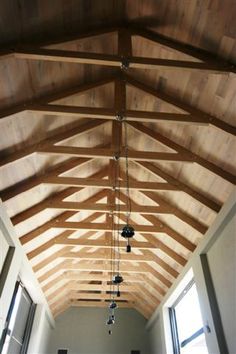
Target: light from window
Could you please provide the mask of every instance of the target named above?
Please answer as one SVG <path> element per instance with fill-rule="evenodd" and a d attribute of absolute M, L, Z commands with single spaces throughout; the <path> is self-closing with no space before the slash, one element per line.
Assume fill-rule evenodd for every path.
<path fill-rule="evenodd" d="M 203 326 L 200 309 L 196 285 L 192 280 L 180 296 L 173 305 L 170 310 L 171 320 L 172 333 L 174 346 L 174 354 L 208 354 Z"/>

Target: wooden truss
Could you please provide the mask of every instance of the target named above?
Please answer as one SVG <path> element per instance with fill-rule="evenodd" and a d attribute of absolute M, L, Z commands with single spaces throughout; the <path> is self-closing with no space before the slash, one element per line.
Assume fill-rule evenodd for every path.
<path fill-rule="evenodd" d="M 133 240 L 132 247 L 139 253 L 121 254 L 121 271 L 126 274 L 119 306 L 133 307 L 139 310 L 145 317 L 149 317 L 180 272 L 156 254 L 157 250 L 169 257 L 180 269 L 187 263 L 187 258 L 177 252 L 165 242 L 157 237 L 157 233 L 164 233 L 175 243 L 189 253 L 193 252 L 196 246 L 190 239 L 182 235 L 158 218 L 158 214 L 171 214 L 203 235 L 207 230 L 206 226 L 189 214 L 184 212 L 159 195 L 155 191 L 166 191 L 187 193 L 197 203 L 201 204 L 215 212 L 219 212 L 221 205 L 212 200 L 208 196 L 175 178 L 153 163 L 157 161 L 170 161 L 200 165 L 212 174 L 234 184 L 236 180 L 235 176 L 213 163 L 157 132 L 150 129 L 141 123 L 165 121 L 186 124 L 205 124 L 221 130 L 225 133 L 235 135 L 236 128 L 221 120 L 186 104 L 167 94 L 156 90 L 127 73 L 128 68 L 148 69 L 159 68 L 189 70 L 204 70 L 216 73 L 235 73 L 235 67 L 199 49 L 173 41 L 149 30 L 131 27 L 102 29 L 73 38 L 78 39 L 115 31 L 118 33 L 118 55 L 77 52 L 47 48 L 58 42 L 43 43 L 39 46 L 30 46 L 18 47 L 2 52 L 1 57 L 13 57 L 17 59 L 39 60 L 112 66 L 123 69 L 113 75 L 25 102 L 1 111 L 0 116 L 3 119 L 11 115 L 26 111 L 53 116 L 87 118 L 85 123 L 65 132 L 56 135 L 4 157 L 0 163 L 2 168 L 32 154 L 50 154 L 66 155 L 68 159 L 38 176 L 34 176 L 1 192 L 1 198 L 5 202 L 42 184 L 58 185 L 66 188 L 11 218 L 14 225 L 26 222 L 32 217 L 47 209 L 62 210 L 61 214 L 24 235 L 20 239 L 23 247 L 51 230 L 59 230 L 59 234 L 28 252 L 28 257 L 33 263 L 33 267 L 54 314 L 58 314 L 69 306 L 106 306 L 109 300 L 110 244 L 112 227 L 109 216 L 112 213 L 116 214 L 116 197 L 114 189 L 114 158 L 122 137 L 122 120 L 126 119 L 128 125 L 137 132 L 166 146 L 173 152 L 139 151 L 129 150 L 129 158 L 142 168 L 161 178 L 164 182 L 143 181 L 130 177 L 130 189 L 135 190 L 151 200 L 153 205 L 140 205 L 132 199 L 132 213 L 141 215 L 149 224 L 138 224 L 132 221 L 136 231 L 145 241 Z M 115 91 L 113 108 L 100 108 L 55 104 L 55 101 L 102 86 L 108 83 L 114 83 Z M 194 58 L 199 61 L 173 60 L 132 56 L 131 36 L 140 36 Z M 170 113 L 130 110 L 126 108 L 126 90 L 128 85 L 137 88 L 175 107 L 179 113 Z M 109 119 L 112 123 L 111 145 L 107 146 L 96 146 L 88 148 L 65 145 L 67 139 L 89 132 L 106 123 Z M 107 167 L 88 178 L 69 177 L 62 174 L 79 166 L 84 167 L 92 159 L 107 158 Z M 73 195 L 87 187 L 100 188 L 99 192 L 82 202 L 64 201 L 68 197 Z M 125 222 L 124 215 L 126 211 L 125 197 L 122 191 L 126 188 L 124 171 L 120 171 L 120 203 L 120 222 Z M 78 222 L 67 220 L 83 210 L 93 212 L 90 216 Z M 98 218 L 105 215 L 105 222 L 96 222 Z M 121 159 L 125 157 L 125 151 L 121 148 L 120 155 Z M 99 202 L 106 197 L 107 203 Z M 74 246 L 81 248 L 74 252 Z M 77 231 L 79 237 L 73 237 Z M 95 238 L 99 231 L 101 236 Z M 64 42 L 72 38 L 59 41 Z M 50 264 L 54 265 L 48 270 Z"/>

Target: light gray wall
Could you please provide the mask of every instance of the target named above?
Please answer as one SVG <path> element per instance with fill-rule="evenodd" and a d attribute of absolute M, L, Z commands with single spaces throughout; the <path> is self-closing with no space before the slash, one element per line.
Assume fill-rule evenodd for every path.
<path fill-rule="evenodd" d="M 145 328 L 146 324 L 146 319 L 135 310 L 131 309 L 125 309 L 121 308 L 116 310 L 116 322 L 112 330 L 112 335 L 108 335 L 108 328 L 105 323 L 108 316 L 108 310 L 105 308 L 70 308 L 56 319 L 55 329 L 52 333 L 47 354 L 56 354 L 58 349 L 68 348 L 68 354 L 130 354 L 132 350 L 140 350 L 141 354 L 150 354 L 148 339 L 148 335 Z"/>
<path fill-rule="evenodd" d="M 34 321 L 28 350 L 28 354 L 47 354 L 46 348 L 47 342 L 47 338 L 49 335 L 50 331 L 54 324 L 54 321 L 44 295 L 34 274 L 32 268 L 16 235 L 12 224 L 0 199 L 0 237 L 3 238 L 8 245 L 16 249 L 4 281 L 2 294 L 0 300 L 0 335 L 4 328 L 7 315 L 18 275 L 35 303 L 38 304 Z"/>
<path fill-rule="evenodd" d="M 42 304 L 38 304 L 36 308 L 31 334 L 28 349 L 27 354 L 47 354 L 47 349 L 50 335 L 53 327 L 52 327 L 49 319 L 45 310 L 45 308 Z"/>
<path fill-rule="evenodd" d="M 223 231 L 221 236 L 213 245 L 207 254 L 211 274 L 222 321 L 224 331 L 229 352 L 235 354 L 236 352 L 236 217 L 231 222 L 227 224 Z"/>
<path fill-rule="evenodd" d="M 181 283 L 186 275 L 192 268 L 197 287 L 204 325 L 209 325 L 211 329 L 211 333 L 206 333 L 206 338 L 209 354 L 216 354 L 220 353 L 219 346 L 216 333 L 205 282 L 200 257 L 201 254 L 206 254 L 208 259 L 212 279 L 215 290 L 227 344 L 230 354 L 236 354 L 236 270 L 236 188 L 228 201 L 224 206 L 211 227 L 206 234 L 183 271 L 171 288 L 154 314 L 148 324 L 151 347 L 151 354 L 172 354 L 173 350 L 171 340 L 168 315 L 168 308 L 173 302 L 174 298 L 181 288 Z"/>
<path fill-rule="evenodd" d="M 156 319 L 153 325 L 150 329 L 149 331 L 150 349 L 150 354 L 160 353 L 163 354 L 166 352 L 163 345 L 163 341 L 162 336 L 163 336 L 162 331 L 162 318 L 159 314 Z"/>

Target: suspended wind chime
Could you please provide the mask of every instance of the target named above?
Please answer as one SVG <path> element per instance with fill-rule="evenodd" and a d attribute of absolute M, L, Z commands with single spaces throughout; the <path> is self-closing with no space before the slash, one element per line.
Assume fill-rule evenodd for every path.
<path fill-rule="evenodd" d="M 125 150 L 125 167 L 126 189 L 126 223 L 121 230 L 120 227 L 120 198 L 121 194 L 120 187 L 120 156 L 121 152 L 120 145 L 120 140 L 119 142 L 118 151 L 114 158 L 115 164 L 114 168 L 115 168 L 114 184 L 113 189 L 115 193 L 115 210 L 117 222 L 115 225 L 114 217 L 114 213 L 111 214 L 112 220 L 111 249 L 110 260 L 111 258 L 110 285 L 110 295 L 109 314 L 108 319 L 106 323 L 109 327 L 108 333 L 112 335 L 111 327 L 115 322 L 115 310 L 118 306 L 115 300 L 115 296 L 120 297 L 121 295 L 120 290 L 120 286 L 123 281 L 123 278 L 120 273 L 120 236 L 124 237 L 127 241 L 126 252 L 129 253 L 131 252 L 130 238 L 134 236 L 135 232 L 134 228 L 130 225 L 129 221 L 131 213 L 131 203 L 129 189 L 129 173 L 128 150 L 127 125 L 126 119 L 118 119 L 120 123 L 124 122 Z"/>

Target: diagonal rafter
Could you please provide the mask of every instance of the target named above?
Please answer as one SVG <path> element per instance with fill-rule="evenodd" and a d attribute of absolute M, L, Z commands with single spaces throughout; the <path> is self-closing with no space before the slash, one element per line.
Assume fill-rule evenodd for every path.
<path fill-rule="evenodd" d="M 109 83 L 113 82 L 117 76 L 117 74 L 113 74 L 104 78 L 104 75 L 101 79 L 94 81 L 84 83 L 80 85 L 76 85 L 73 87 L 63 89 L 57 92 L 50 93 L 38 98 L 35 98 L 31 100 L 25 101 L 21 103 L 8 108 L 6 108 L 0 111 L 0 119 L 28 110 L 32 107 L 36 105 L 45 104 L 52 102 L 77 94 L 83 93 L 87 91 Z"/>
<path fill-rule="evenodd" d="M 39 151 L 37 149 L 49 147 L 53 145 L 68 139 L 84 133 L 89 131 L 99 126 L 105 122 L 101 120 L 89 120 L 83 124 L 73 128 L 65 132 L 60 133 L 53 136 L 45 139 L 35 144 L 26 147 L 7 156 L 2 158 L 0 162 L 0 167 L 6 166 L 7 164 L 11 163 L 28 156 Z"/>
<path fill-rule="evenodd" d="M 158 176 L 162 178 L 168 182 L 170 184 L 177 187 L 179 191 L 182 191 L 188 194 L 195 199 L 212 210 L 218 213 L 222 206 L 207 197 L 203 194 L 195 190 L 191 187 L 177 179 L 173 177 L 159 167 L 148 162 L 136 161 L 136 163 L 140 165 L 156 176 Z"/>
<path fill-rule="evenodd" d="M 209 114 L 187 104 L 179 100 L 175 97 L 173 97 L 167 94 L 157 90 L 154 88 L 136 79 L 129 74 L 125 74 L 125 76 L 127 83 L 139 89 L 144 92 L 164 101 L 186 112 L 197 119 L 198 119 L 203 123 L 212 125 L 224 131 L 229 134 L 236 135 L 236 127 L 233 126 Z"/>
<path fill-rule="evenodd" d="M 236 184 L 236 177 L 230 173 L 224 170 L 220 167 L 209 161 L 196 154 L 182 146 L 178 144 L 166 137 L 156 131 L 153 130 L 147 127 L 142 124 L 135 122 L 130 122 L 129 125 L 130 125 L 135 129 L 139 131 L 150 137 L 156 141 L 161 143 L 172 149 L 173 149 L 179 153 L 187 154 L 192 160 L 194 162 L 207 169 L 217 175 L 222 177 L 224 179 L 234 184 Z"/>

